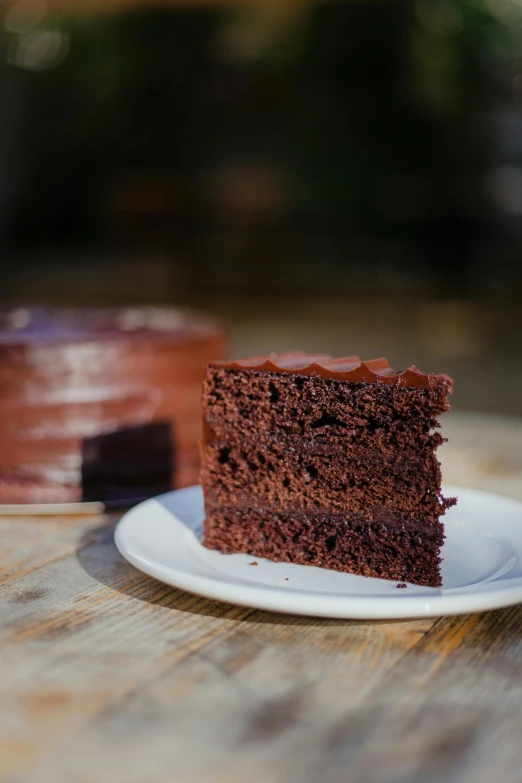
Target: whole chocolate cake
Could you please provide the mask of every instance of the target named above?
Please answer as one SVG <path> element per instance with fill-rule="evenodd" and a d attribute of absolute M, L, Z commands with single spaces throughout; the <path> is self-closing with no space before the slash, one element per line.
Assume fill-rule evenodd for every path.
<path fill-rule="evenodd" d="M 238 362 L 212 362 L 207 369 L 204 391 L 204 433 L 202 479 L 205 501 L 204 545 L 224 553 L 241 552 L 274 560 L 314 565 L 353 573 L 431 586 L 440 586 L 440 549 L 445 535 L 440 517 L 455 501 L 441 496 L 441 471 L 434 451 L 444 440 L 436 430 L 438 416 L 449 409 L 447 398 L 452 386 L 448 376 L 421 373 L 414 367 L 397 374 L 384 359 L 363 362 L 357 357 L 334 359 L 326 355 L 276 354 Z"/>
<path fill-rule="evenodd" d="M 72 502 L 86 500 L 125 503 L 195 482 L 199 473 L 200 395 L 205 363 L 225 354 L 224 330 L 216 322 L 176 309 L 159 308 L 54 310 L 18 308 L 0 310 L 0 504 Z"/>

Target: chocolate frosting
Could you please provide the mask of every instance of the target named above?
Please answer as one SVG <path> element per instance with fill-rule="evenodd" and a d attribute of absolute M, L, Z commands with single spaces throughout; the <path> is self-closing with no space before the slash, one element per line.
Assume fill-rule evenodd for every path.
<path fill-rule="evenodd" d="M 402 372 L 392 369 L 385 358 L 363 361 L 357 356 L 334 358 L 326 354 L 310 354 L 299 352 L 292 353 L 272 353 L 264 356 L 249 358 L 237 361 L 221 361 L 211 362 L 210 366 L 241 371 L 246 370 L 261 372 L 286 373 L 308 376 L 319 376 L 325 379 L 368 383 L 379 382 L 404 387 L 435 388 L 442 384 L 447 385 L 450 393 L 452 386 L 452 380 L 446 375 L 423 373 L 413 365 Z"/>
<path fill-rule="evenodd" d="M 0 307 L 0 345 L 9 345 L 48 344 L 70 342 L 81 342 L 87 340 L 107 340 L 135 338 L 174 339 L 182 339 L 215 332 L 217 324 L 213 319 L 202 317 L 184 309 L 152 307 L 106 308 L 65 308 L 55 309 L 39 307 Z"/>

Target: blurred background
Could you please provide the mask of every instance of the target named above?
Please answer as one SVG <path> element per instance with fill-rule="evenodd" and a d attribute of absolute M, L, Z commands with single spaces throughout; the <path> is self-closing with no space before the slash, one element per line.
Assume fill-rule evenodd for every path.
<path fill-rule="evenodd" d="M 76 305 L 173 303 L 189 305 L 220 315 L 228 325 L 234 355 L 293 349 L 387 358 L 397 369 L 413 363 L 425 370 L 446 372 L 455 378 L 454 407 L 522 416 L 522 0 L 338 0 L 334 2 L 125 2 L 121 0 L 16 0 L 2 3 L 0 14 L 0 297 L 3 301 Z"/>

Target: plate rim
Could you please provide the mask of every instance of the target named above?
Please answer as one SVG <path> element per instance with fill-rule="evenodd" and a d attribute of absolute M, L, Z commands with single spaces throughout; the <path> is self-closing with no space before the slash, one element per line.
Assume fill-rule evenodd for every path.
<path fill-rule="evenodd" d="M 423 588 L 434 594 L 410 595 L 398 590 L 397 595 L 320 592 L 297 590 L 290 585 L 281 587 L 262 583 L 249 582 L 239 588 L 237 582 L 227 579 L 224 573 L 219 579 L 181 569 L 177 566 L 168 566 L 133 551 L 126 541 L 127 527 L 150 505 L 157 504 L 174 494 L 194 492 L 200 485 L 193 485 L 148 499 L 128 510 L 119 521 L 114 532 L 115 544 L 121 555 L 132 565 L 144 573 L 164 583 L 199 596 L 235 605 L 279 613 L 324 618 L 369 620 L 406 619 L 449 616 L 496 609 L 522 603 L 522 576 L 504 580 L 505 586 L 495 590 L 487 590 L 487 585 L 495 584 L 495 580 L 450 589 L 445 593 L 443 588 Z M 443 490 L 445 494 L 468 494 L 478 499 L 507 503 L 522 511 L 522 502 L 496 493 L 445 484 Z M 473 589 L 484 585 L 484 590 Z"/>

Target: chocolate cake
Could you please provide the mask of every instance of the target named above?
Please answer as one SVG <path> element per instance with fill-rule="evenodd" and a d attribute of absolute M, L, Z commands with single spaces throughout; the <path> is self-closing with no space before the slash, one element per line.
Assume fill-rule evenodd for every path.
<path fill-rule="evenodd" d="M 357 356 L 339 359 L 295 353 L 274 355 L 237 362 L 213 362 L 207 367 L 204 391 L 204 428 L 202 480 L 206 514 L 203 544 L 224 553 L 242 552 L 274 560 L 313 565 L 352 573 L 429 586 L 441 585 L 440 550 L 445 534 L 440 517 L 456 500 L 442 498 L 440 465 L 434 452 L 444 440 L 437 430 L 439 415 L 449 410 L 448 397 L 453 382 L 445 375 L 423 374 L 414 367 L 396 373 L 383 358 L 362 363 Z"/>
<path fill-rule="evenodd" d="M 160 308 L 49 310 L 18 307 L 0 310 L 0 504 L 73 502 L 92 500 L 126 504 L 168 489 L 196 483 L 199 470 L 199 447 L 201 435 L 200 396 L 205 363 L 224 354 L 224 334 L 219 323 L 177 309 Z"/>

